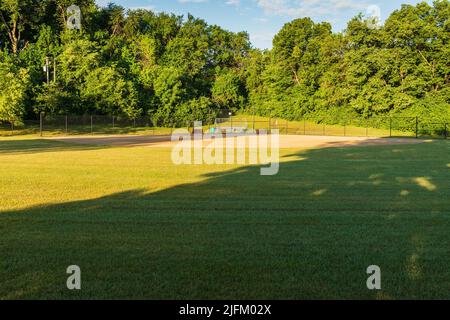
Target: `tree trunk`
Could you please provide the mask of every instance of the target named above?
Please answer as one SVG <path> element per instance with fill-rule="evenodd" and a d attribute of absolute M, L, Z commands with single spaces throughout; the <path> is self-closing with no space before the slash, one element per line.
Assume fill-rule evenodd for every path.
<path fill-rule="evenodd" d="M 61 5 L 58 5 L 58 7 L 60 11 L 61 18 L 65 28 L 66 25 L 67 27 L 67 21 L 66 12 L 65 8 Z"/>
<path fill-rule="evenodd" d="M 15 55 L 18 51 L 18 47 L 20 39 L 20 32 L 21 31 L 17 32 L 17 21 L 16 19 L 13 23 L 12 29 L 9 32 L 9 36 L 11 43 L 12 49 L 12 51 Z"/>
<path fill-rule="evenodd" d="M 0 16 L 3 23 L 6 27 L 9 39 L 10 39 L 11 43 L 11 49 L 14 54 L 18 53 L 21 34 L 21 33 L 17 26 L 18 24 L 18 17 L 17 19 L 13 21 L 13 23 L 12 27 L 8 24 L 3 15 L 0 12 Z"/>
<path fill-rule="evenodd" d="M 294 69 L 295 68 L 292 68 L 292 72 L 293 72 L 294 79 L 297 85 L 301 84 L 300 83 L 297 73 Z"/>

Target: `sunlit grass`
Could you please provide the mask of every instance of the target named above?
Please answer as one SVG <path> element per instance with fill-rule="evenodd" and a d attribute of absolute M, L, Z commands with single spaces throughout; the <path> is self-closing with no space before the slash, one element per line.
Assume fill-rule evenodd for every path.
<path fill-rule="evenodd" d="M 354 298 L 370 299 L 445 298 L 450 297 L 450 256 L 448 252 L 450 217 L 450 176 L 449 165 L 450 143 L 443 141 L 413 145 L 312 150 L 282 150 L 280 173 L 272 177 L 260 177 L 259 168 L 234 165 L 172 165 L 170 148 L 123 148 L 86 146 L 36 139 L 22 139 L 0 138 L 0 299 L 53 298 L 245 299 Z M 73 292 L 66 289 L 66 267 L 74 263 L 82 268 L 82 291 Z M 374 263 L 382 269 L 382 293 L 366 289 L 366 268 Z"/>

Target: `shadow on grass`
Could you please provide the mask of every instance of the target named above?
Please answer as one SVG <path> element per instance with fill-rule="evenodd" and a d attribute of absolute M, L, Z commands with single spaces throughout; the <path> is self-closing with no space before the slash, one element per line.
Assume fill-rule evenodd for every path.
<path fill-rule="evenodd" d="M 306 151 L 290 155 L 281 165 L 279 176 L 261 177 L 257 167 L 247 167 L 208 176 L 205 182 L 183 185 L 153 193 L 142 190 L 132 190 L 91 200 L 42 206 L 0 214 L 0 298 L 66 298 L 229 299 L 341 299 L 449 298 L 450 293 L 450 210 L 449 142 L 434 142 L 414 145 L 356 148 L 331 148 Z M 66 267 L 73 264 L 80 265 L 82 272 L 82 290 L 75 292 L 66 289 Z M 366 268 L 374 263 L 382 269 L 382 291 L 368 291 Z"/>
<path fill-rule="evenodd" d="M 4 138 L 17 136 L 34 135 L 38 135 L 39 133 L 39 128 L 22 129 L 10 130 L 5 130 L 4 128 L 0 128 L 0 137 L 6 137 Z"/>
<path fill-rule="evenodd" d="M 82 145 L 117 146 L 130 147 L 145 146 L 149 146 L 154 144 L 158 144 L 162 142 L 171 142 L 171 136 L 169 135 L 127 135 L 120 135 L 118 136 L 83 136 L 77 137 L 71 136 L 61 137 L 57 137 L 51 138 L 55 141 L 66 142 Z"/>
<path fill-rule="evenodd" d="M 39 139 L 19 139 L 9 140 L 3 139 L 5 140 L 0 140 L 0 154 L 27 154 L 43 152 L 56 152 L 67 151 L 88 150 L 92 150 L 96 149 L 105 148 L 98 145 L 78 144 L 68 143 L 60 141 L 55 141 Z"/>

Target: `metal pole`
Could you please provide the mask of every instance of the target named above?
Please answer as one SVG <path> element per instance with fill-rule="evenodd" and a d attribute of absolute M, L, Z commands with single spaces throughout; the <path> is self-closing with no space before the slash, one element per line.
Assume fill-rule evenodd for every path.
<path fill-rule="evenodd" d="M 346 122 L 344 119 L 344 138 L 346 135 Z"/>
<path fill-rule="evenodd" d="M 303 120 L 304 124 L 304 135 L 306 135 L 306 119 Z"/>
<path fill-rule="evenodd" d="M 416 139 L 418 138 L 419 132 L 418 134 L 419 126 L 418 118 L 416 115 Z"/>
<path fill-rule="evenodd" d="M 56 58 L 54 58 L 54 63 L 53 78 L 53 82 L 56 83 Z"/>
<path fill-rule="evenodd" d="M 444 136 L 446 140 L 448 137 L 447 124 L 446 122 L 444 125 L 445 130 L 444 128 Z"/>
<path fill-rule="evenodd" d="M 47 56 L 46 59 L 46 72 L 47 80 L 47 84 L 49 84 L 50 80 L 49 62 L 49 58 Z"/>
<path fill-rule="evenodd" d="M 43 112 L 41 112 L 40 115 L 40 135 L 42 138 L 43 134 Z"/>
<path fill-rule="evenodd" d="M 113 130 L 115 127 L 115 118 L 116 117 L 112 116 L 112 124 Z"/>
<path fill-rule="evenodd" d="M 389 118 L 390 122 L 389 120 L 390 128 L 389 126 L 390 133 L 390 137 L 392 137 L 392 117 Z"/>
<path fill-rule="evenodd" d="M 369 136 L 368 131 L 368 126 L 369 126 L 368 122 L 368 118 L 366 118 L 366 137 L 368 137 Z"/>
<path fill-rule="evenodd" d="M 90 119 L 91 133 L 92 136 L 93 134 L 93 117 L 91 114 Z"/>
<path fill-rule="evenodd" d="M 65 130 L 67 136 L 68 133 L 68 117 L 66 114 L 65 119 Z"/>

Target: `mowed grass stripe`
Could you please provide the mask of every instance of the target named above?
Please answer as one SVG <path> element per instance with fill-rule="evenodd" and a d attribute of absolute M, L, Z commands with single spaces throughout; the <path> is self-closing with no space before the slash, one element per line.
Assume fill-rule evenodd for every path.
<path fill-rule="evenodd" d="M 360 298 L 365 299 L 450 298 L 449 208 L 450 172 L 450 144 L 444 141 L 402 146 L 341 148 L 314 150 L 282 150 L 283 162 L 278 176 L 261 178 L 258 167 L 218 166 L 173 166 L 170 160 L 170 149 L 85 147 L 35 140 L 15 142 L 0 140 L 0 191 L 2 195 L 0 207 L 0 297 L 17 299 L 38 298 L 129 298 L 170 299 L 179 298 L 202 299 Z M 83 290 L 77 292 L 67 291 L 65 267 L 76 263 L 82 267 Z M 367 291 L 365 269 L 372 264 L 378 264 L 382 269 L 383 292 Z"/>

